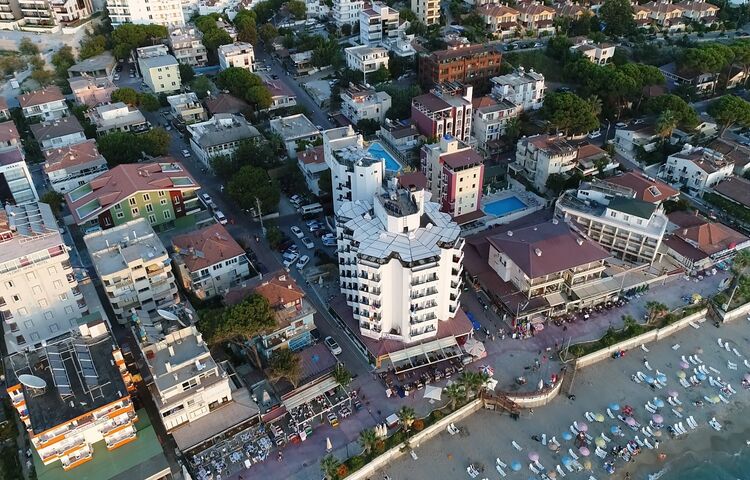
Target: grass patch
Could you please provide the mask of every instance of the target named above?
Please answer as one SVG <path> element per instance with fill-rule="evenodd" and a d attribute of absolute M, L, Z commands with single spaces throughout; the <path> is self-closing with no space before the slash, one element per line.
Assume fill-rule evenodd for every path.
<path fill-rule="evenodd" d="M 544 75 L 547 82 L 563 82 L 562 78 L 563 64 L 558 60 L 550 57 L 540 50 L 532 50 L 534 51 L 511 52 L 504 55 L 504 60 L 515 67 L 522 66 L 527 69 L 532 69 Z"/>

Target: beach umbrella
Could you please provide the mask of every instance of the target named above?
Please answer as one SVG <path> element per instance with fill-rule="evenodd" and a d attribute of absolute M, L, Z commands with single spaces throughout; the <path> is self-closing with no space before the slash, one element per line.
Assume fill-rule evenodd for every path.
<path fill-rule="evenodd" d="M 706 380 L 706 375 L 700 372 L 698 372 L 698 374 L 696 376 L 699 381 L 702 381 Z"/>
<path fill-rule="evenodd" d="M 654 378 L 650 376 L 646 376 L 644 380 L 644 382 L 650 384 L 655 382 Z"/>
<path fill-rule="evenodd" d="M 584 459 L 583 465 L 584 469 L 589 470 L 593 469 L 592 468 L 592 465 L 590 460 L 586 459 L 585 461 Z"/>
<path fill-rule="evenodd" d="M 553 480 L 557 478 L 557 472 L 553 471 L 549 471 L 547 474 L 548 477 Z"/>
<path fill-rule="evenodd" d="M 620 409 L 620 408 L 619 404 L 615 403 L 611 403 L 609 406 L 609 409 L 612 411 L 619 411 Z"/>
<path fill-rule="evenodd" d="M 516 461 L 513 461 L 511 464 L 511 469 L 514 471 L 520 471 L 522 467 L 520 462 Z"/>
<path fill-rule="evenodd" d="M 657 430 L 654 432 L 654 436 L 659 437 L 663 436 L 662 435 L 662 431 L 661 430 Z"/>
<path fill-rule="evenodd" d="M 615 425 L 613 425 L 612 427 L 611 425 L 610 432 L 613 434 L 615 434 L 619 432 L 620 430 L 619 426 Z"/>
<path fill-rule="evenodd" d="M 597 437 L 594 442 L 596 446 L 603 448 L 606 444 L 605 440 L 601 437 Z"/>
<path fill-rule="evenodd" d="M 652 420 L 657 424 L 662 424 L 663 422 L 663 418 L 662 416 L 658 414 L 654 414 L 652 417 Z"/>
<path fill-rule="evenodd" d="M 718 395 L 714 395 L 709 398 L 709 400 L 713 403 L 717 403 L 721 400 L 720 399 Z"/>
<path fill-rule="evenodd" d="M 584 456 L 589 456 L 590 454 L 590 450 L 586 447 L 584 446 L 579 449 L 579 453 Z"/>
<path fill-rule="evenodd" d="M 679 365 L 681 367 L 679 368 L 685 369 L 689 368 L 689 364 L 687 362 L 681 361 Z"/>
<path fill-rule="evenodd" d="M 669 396 L 675 398 L 679 396 L 679 393 L 676 391 L 672 390 L 668 392 L 668 394 Z"/>
<path fill-rule="evenodd" d="M 548 447 L 550 451 L 556 452 L 559 448 L 559 446 L 557 444 L 553 443 L 549 442 L 551 443 L 548 443 Z"/>
<path fill-rule="evenodd" d="M 685 371 L 682 370 L 678 371 L 677 374 L 676 374 L 678 378 L 682 379 L 686 378 L 686 374 Z"/>
<path fill-rule="evenodd" d="M 563 465 L 569 465 L 574 460 L 568 456 L 564 456 L 561 461 L 562 461 Z"/>
<path fill-rule="evenodd" d="M 537 462 L 539 459 L 539 454 L 536 452 L 529 452 L 528 457 L 532 462 Z"/>
<path fill-rule="evenodd" d="M 326 440 L 326 450 L 327 452 L 331 452 L 333 449 L 331 441 L 329 437 L 327 437 Z"/>
<path fill-rule="evenodd" d="M 635 419 L 632 417 L 627 417 L 625 421 L 627 425 L 632 426 L 633 426 L 637 423 Z"/>
<path fill-rule="evenodd" d="M 663 383 L 667 381 L 667 378 L 665 374 L 664 373 L 660 373 L 658 374 L 657 375 L 657 379 L 661 382 Z"/>
<path fill-rule="evenodd" d="M 665 406 L 664 401 L 659 398 L 655 398 L 654 400 L 654 404 L 657 408 L 661 408 Z"/>
<path fill-rule="evenodd" d="M 603 414 L 599 413 L 596 413 L 594 417 L 597 422 L 604 422 L 605 418 Z"/>
<path fill-rule="evenodd" d="M 572 439 L 572 434 L 568 431 L 564 431 L 561 436 L 562 436 L 563 440 L 564 440 L 568 441 Z"/>
<path fill-rule="evenodd" d="M 587 424 L 585 422 L 582 422 L 578 423 L 577 429 L 581 432 L 587 432 L 588 428 Z"/>

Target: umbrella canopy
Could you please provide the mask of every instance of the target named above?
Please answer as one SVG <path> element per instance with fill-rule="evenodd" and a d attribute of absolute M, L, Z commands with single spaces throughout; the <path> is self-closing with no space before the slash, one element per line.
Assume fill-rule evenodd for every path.
<path fill-rule="evenodd" d="M 553 471 L 549 471 L 547 474 L 548 477 L 553 480 L 557 478 L 557 472 Z"/>
<path fill-rule="evenodd" d="M 629 426 L 633 426 L 637 423 L 635 419 L 632 417 L 627 417 L 625 421 Z"/>
<path fill-rule="evenodd" d="M 522 467 L 520 462 L 516 461 L 513 461 L 511 464 L 511 468 L 513 471 L 517 471 L 521 470 Z"/>
<path fill-rule="evenodd" d="M 584 460 L 583 465 L 584 469 L 589 470 L 593 469 L 592 468 L 592 465 L 590 460 L 586 459 L 588 460 Z"/>
<path fill-rule="evenodd" d="M 619 432 L 620 430 L 619 426 L 615 425 L 613 425 L 612 427 L 611 425 L 610 432 L 613 434 L 615 434 Z"/>
<path fill-rule="evenodd" d="M 676 374 L 678 378 L 682 379 L 686 378 L 686 374 L 685 371 L 682 370 L 678 371 L 677 374 Z"/>
<path fill-rule="evenodd" d="M 655 380 L 654 378 L 650 376 L 646 376 L 644 380 L 645 382 L 650 384 L 655 382 Z"/>
<path fill-rule="evenodd" d="M 661 373 L 659 373 L 656 378 L 661 382 L 663 383 L 666 382 L 667 378 L 665 374 Z"/>
<path fill-rule="evenodd" d="M 561 436 L 562 436 L 563 440 L 564 440 L 568 441 L 572 439 L 572 434 L 568 431 L 564 431 Z"/>
<path fill-rule="evenodd" d="M 572 458 L 568 456 L 564 456 L 561 461 L 562 461 L 563 465 L 569 465 L 571 462 L 572 464 Z"/>
<path fill-rule="evenodd" d="M 487 365 L 484 365 L 480 367 L 480 372 L 485 374 L 491 377 L 494 376 L 494 370 L 491 366 Z"/>
<path fill-rule="evenodd" d="M 675 398 L 679 396 L 679 393 L 676 391 L 672 390 L 668 392 L 668 394 L 669 396 Z"/>
<path fill-rule="evenodd" d="M 606 444 L 605 440 L 601 437 L 597 437 L 594 442 L 597 447 L 599 447 L 603 448 Z"/>
<path fill-rule="evenodd" d="M 426 385 L 424 393 L 423 398 L 427 398 L 437 400 L 435 401 L 440 401 L 441 399 L 442 388 L 429 385 Z"/>
<path fill-rule="evenodd" d="M 689 364 L 687 362 L 681 361 L 679 364 L 680 368 L 685 369 L 689 368 Z"/>
<path fill-rule="evenodd" d="M 326 449 L 327 451 L 331 451 L 333 449 L 332 444 L 330 438 L 327 437 L 326 440 Z"/>
<path fill-rule="evenodd" d="M 466 352 L 476 358 L 484 358 L 486 355 L 486 350 L 482 342 L 475 339 L 468 339 L 465 343 L 463 347 Z"/>
<path fill-rule="evenodd" d="M 548 445 L 549 450 L 553 451 L 554 452 L 558 451 L 560 447 L 557 444 L 549 442 Z"/>
<path fill-rule="evenodd" d="M 652 419 L 655 423 L 660 424 L 664 423 L 663 422 L 663 418 L 662 416 L 658 414 L 654 414 L 652 417 Z"/>
<path fill-rule="evenodd" d="M 594 417 L 597 422 L 604 422 L 605 418 L 603 414 L 599 413 L 596 413 Z"/>
<path fill-rule="evenodd" d="M 539 459 L 539 454 L 536 452 L 532 452 L 534 451 L 530 452 L 529 451 L 528 458 L 533 462 L 537 462 Z"/>
<path fill-rule="evenodd" d="M 584 422 L 579 422 L 577 426 L 577 429 L 581 432 L 587 432 L 588 428 L 588 425 Z"/>
<path fill-rule="evenodd" d="M 714 395 L 708 398 L 711 403 L 717 403 L 721 400 L 720 399 L 718 395 Z"/>
<path fill-rule="evenodd" d="M 580 454 L 584 456 L 589 456 L 590 454 L 590 450 L 586 447 L 581 447 L 579 450 Z"/>
<path fill-rule="evenodd" d="M 696 376 L 699 381 L 704 381 L 706 379 L 706 375 L 700 372 L 698 372 Z"/>
<path fill-rule="evenodd" d="M 664 407 L 664 401 L 659 398 L 655 398 L 654 400 L 654 404 L 657 408 L 661 408 Z"/>
<path fill-rule="evenodd" d="M 615 403 L 611 403 L 609 406 L 609 409 L 612 411 L 619 411 L 620 409 L 620 408 L 619 404 Z"/>

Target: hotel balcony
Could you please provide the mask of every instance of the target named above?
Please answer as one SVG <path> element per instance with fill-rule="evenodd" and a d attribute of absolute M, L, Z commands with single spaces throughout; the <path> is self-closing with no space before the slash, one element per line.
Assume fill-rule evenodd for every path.
<path fill-rule="evenodd" d="M 89 461 L 93 458 L 93 451 L 87 446 L 85 449 L 77 453 L 74 457 L 70 457 L 70 456 L 66 459 L 62 459 L 61 462 L 64 470 L 70 470 L 80 465 Z"/>
<path fill-rule="evenodd" d="M 105 442 L 107 449 L 111 451 L 119 447 L 135 440 L 137 436 L 136 433 L 136 429 L 131 425 L 130 427 L 123 430 L 117 434 L 112 437 L 106 437 Z"/>

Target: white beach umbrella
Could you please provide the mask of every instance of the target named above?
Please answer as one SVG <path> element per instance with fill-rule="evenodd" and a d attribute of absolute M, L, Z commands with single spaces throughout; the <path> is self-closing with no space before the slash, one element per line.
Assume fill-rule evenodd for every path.
<path fill-rule="evenodd" d="M 436 400 L 436 401 L 440 401 L 441 399 L 442 388 L 428 385 L 425 388 L 423 397 Z"/>

